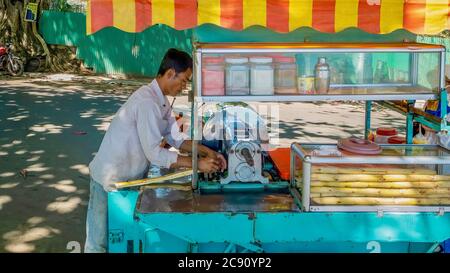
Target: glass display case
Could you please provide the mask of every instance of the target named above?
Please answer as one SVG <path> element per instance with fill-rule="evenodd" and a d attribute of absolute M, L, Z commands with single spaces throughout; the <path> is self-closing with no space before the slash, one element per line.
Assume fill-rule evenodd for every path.
<path fill-rule="evenodd" d="M 205 83 L 199 79 L 207 78 L 212 73 L 211 60 L 216 61 L 215 73 L 225 77 L 215 77 L 216 85 L 198 84 L 195 95 L 205 101 L 282 101 L 351 100 L 398 100 L 437 99 L 444 84 L 444 58 L 445 50 L 444 46 L 412 43 L 284 43 L 234 43 L 230 44 L 197 44 L 195 50 L 195 59 L 197 83 Z M 224 86 L 227 97 L 217 96 L 220 86 Z M 216 72 L 220 65 L 221 72 Z"/>
<path fill-rule="evenodd" d="M 347 152 L 336 145 L 330 144 L 298 144 L 294 143 L 291 147 L 291 187 L 298 189 L 296 193 L 304 211 L 407 211 L 411 212 L 428 211 L 441 212 L 450 211 L 450 151 L 435 145 L 381 145 L 381 152 L 375 155 L 363 155 Z"/>
<path fill-rule="evenodd" d="M 285 102 L 353 100 L 366 101 L 366 138 L 370 128 L 370 110 L 372 101 L 406 101 L 413 104 L 415 100 L 424 100 L 441 99 L 447 96 L 444 86 L 444 71 L 445 47 L 438 45 L 411 43 L 196 43 L 194 47 L 194 69 L 193 73 L 194 87 L 192 104 L 193 144 L 193 170 L 192 187 L 196 190 L 198 185 L 197 164 L 197 143 L 202 140 L 202 120 L 200 116 L 200 107 L 206 103 L 272 102 Z M 406 120 L 406 142 L 411 144 L 413 113 L 408 112 Z"/>

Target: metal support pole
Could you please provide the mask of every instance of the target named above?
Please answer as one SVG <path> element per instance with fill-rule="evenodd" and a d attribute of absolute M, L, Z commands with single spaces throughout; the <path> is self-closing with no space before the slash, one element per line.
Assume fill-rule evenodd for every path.
<path fill-rule="evenodd" d="M 440 98 L 441 120 L 441 130 L 448 130 L 447 125 L 447 118 L 448 112 L 447 114 L 448 100 L 448 93 L 446 88 L 445 73 L 445 51 L 441 51 L 440 62 Z"/>
<path fill-rule="evenodd" d="M 447 113 L 448 101 L 448 94 L 446 89 L 444 88 L 443 88 L 440 93 L 440 97 L 441 121 L 441 130 L 448 130 L 447 125 L 447 119 L 448 111 Z"/>
<path fill-rule="evenodd" d="M 414 114 L 413 109 L 415 101 L 408 101 L 407 107 L 406 122 L 406 143 L 408 144 L 412 144 L 413 136 L 413 122 Z"/>
<path fill-rule="evenodd" d="M 372 101 L 366 101 L 365 104 L 365 126 L 364 137 L 366 140 L 368 139 L 371 127 L 371 117 Z"/>
<path fill-rule="evenodd" d="M 303 168 L 302 179 L 303 183 L 302 188 L 302 202 L 303 210 L 305 211 L 309 211 L 310 209 L 310 194 L 311 174 L 311 164 L 309 160 L 311 158 L 307 155 L 304 159 L 303 164 Z"/>
<path fill-rule="evenodd" d="M 412 53 L 410 57 L 411 57 L 410 68 L 410 77 L 409 82 L 411 82 L 413 86 L 417 86 L 418 82 L 418 54 L 416 53 Z"/>
<path fill-rule="evenodd" d="M 191 121 L 192 127 L 192 166 L 193 170 L 192 181 L 192 189 L 197 190 L 198 188 L 198 141 L 201 137 L 199 130 L 199 126 L 202 126 L 199 122 L 199 115 L 198 111 L 199 105 L 197 98 L 201 92 L 201 51 L 195 51 L 194 54 L 195 59 L 194 60 L 194 77 L 195 81 L 194 90 L 194 94 L 192 102 L 192 117 Z"/>
<path fill-rule="evenodd" d="M 294 143 L 291 144 L 290 155 L 290 181 L 291 187 L 295 187 L 295 166 L 296 166 L 295 162 L 296 156 L 292 146 L 296 144 Z"/>
<path fill-rule="evenodd" d="M 193 129 L 192 150 L 192 166 L 193 170 L 192 181 L 192 189 L 196 190 L 198 187 L 198 140 L 197 142 L 198 136 L 198 123 L 199 123 L 197 111 L 198 111 L 198 104 L 196 100 L 194 100 L 193 105 L 193 126 L 192 131 Z"/>

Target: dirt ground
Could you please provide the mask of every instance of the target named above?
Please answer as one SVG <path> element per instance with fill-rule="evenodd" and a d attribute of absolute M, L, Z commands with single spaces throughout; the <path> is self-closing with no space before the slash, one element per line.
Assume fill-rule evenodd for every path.
<path fill-rule="evenodd" d="M 0 74 L 0 252 L 69 252 L 83 249 L 85 237 L 85 222 L 89 193 L 89 174 L 88 165 L 97 150 L 113 116 L 129 95 L 141 85 L 148 83 L 151 79 L 119 79 L 110 77 L 49 74 L 28 74 L 20 78 L 10 78 Z M 324 103 L 283 103 L 272 107 L 279 117 L 279 145 L 287 146 L 292 142 L 332 142 L 341 137 L 362 136 L 364 125 L 364 104 L 355 102 Z M 373 114 L 373 127 L 386 126 L 394 126 L 404 131 L 405 117 L 390 110 L 375 107 Z M 175 101 L 174 108 L 188 110 L 189 106 L 187 95 L 182 95 Z"/>

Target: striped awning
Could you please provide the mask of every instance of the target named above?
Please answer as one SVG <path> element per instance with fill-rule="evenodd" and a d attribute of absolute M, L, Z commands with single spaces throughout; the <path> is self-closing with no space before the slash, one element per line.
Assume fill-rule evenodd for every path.
<path fill-rule="evenodd" d="M 382 34 L 391 32 L 398 29 L 405 29 L 417 34 L 435 34 L 450 28 L 450 0 L 89 0 L 88 4 L 87 19 L 87 33 L 91 34 L 103 28 L 113 26 L 126 32 L 140 32 L 155 24 L 165 24 L 173 28 L 180 30 L 191 28 L 207 23 L 214 24 L 228 29 L 241 30 L 254 25 L 260 25 L 278 32 L 289 32 L 301 27 L 311 27 L 319 31 L 334 33 L 350 27 L 356 27 L 370 33 Z"/>

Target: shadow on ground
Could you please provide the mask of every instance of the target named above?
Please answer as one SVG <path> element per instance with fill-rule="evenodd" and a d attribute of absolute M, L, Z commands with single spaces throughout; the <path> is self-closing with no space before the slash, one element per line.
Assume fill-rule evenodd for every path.
<path fill-rule="evenodd" d="M 2 223 L 0 227 L 0 252 L 67 252 L 66 245 L 72 240 L 84 245 L 84 225 L 88 198 L 89 174 L 88 165 L 97 149 L 113 115 L 136 86 L 125 86 L 116 82 L 76 81 L 55 81 L 30 79 L 2 81 L 0 77 L 0 143 L 0 217 Z"/>
<path fill-rule="evenodd" d="M 0 77 L 0 252 L 69 252 L 66 246 L 79 244 L 83 248 L 85 237 L 85 219 L 89 194 L 89 174 L 88 165 L 99 146 L 103 136 L 114 114 L 133 91 L 150 80 L 125 81 L 87 77 L 54 77 L 22 78 L 17 80 Z M 364 125 L 364 112 L 362 103 L 342 103 L 338 104 L 318 103 L 287 103 L 278 105 L 280 146 L 288 146 L 292 142 L 329 142 L 342 137 L 354 136 L 362 136 Z M 374 126 L 393 126 L 404 129 L 404 117 L 391 111 L 377 109 L 374 114 Z M 177 106 L 190 109 L 186 95 L 177 100 Z"/>

